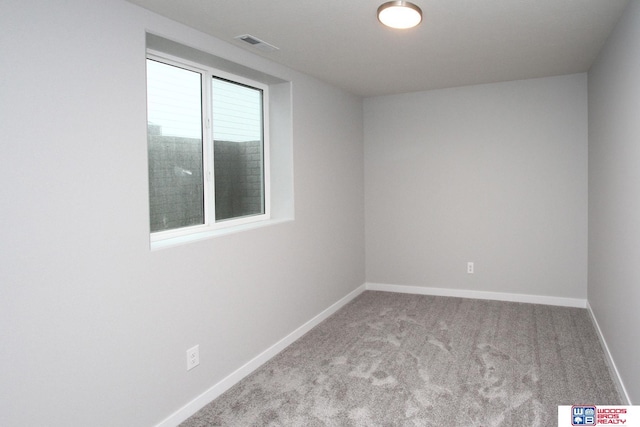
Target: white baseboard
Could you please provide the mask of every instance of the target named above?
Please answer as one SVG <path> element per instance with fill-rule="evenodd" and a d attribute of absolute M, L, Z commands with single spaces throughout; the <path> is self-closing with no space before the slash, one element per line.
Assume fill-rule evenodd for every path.
<path fill-rule="evenodd" d="M 614 380 L 621 396 L 626 401 L 622 403 L 625 405 L 632 405 L 631 400 L 625 387 L 610 351 L 596 318 L 595 314 L 592 309 L 589 303 L 587 301 L 587 309 L 590 314 L 593 323 L 602 346 Z"/>
<path fill-rule="evenodd" d="M 279 353 L 314 327 L 333 314 L 349 302 L 365 291 L 366 287 L 363 284 L 282 339 L 267 349 L 187 404 L 159 423 L 156 427 L 175 427 L 187 419 L 230 388 Z"/>
<path fill-rule="evenodd" d="M 426 295 L 442 296 L 466 298 L 503 301 L 517 302 L 561 306 L 583 308 L 587 308 L 587 300 L 561 297 L 506 293 L 440 288 L 427 287 L 403 285 L 397 285 L 374 283 L 365 283 L 366 290 L 380 291 Z"/>

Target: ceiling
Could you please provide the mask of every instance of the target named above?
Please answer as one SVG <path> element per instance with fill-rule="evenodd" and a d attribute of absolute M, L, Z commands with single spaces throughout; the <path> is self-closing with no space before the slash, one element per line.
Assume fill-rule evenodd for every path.
<path fill-rule="evenodd" d="M 384 0 L 128 0 L 136 4 L 223 40 L 362 96 L 372 96 L 567 74 L 587 71 L 630 0 L 413 0 L 423 11 L 423 23 L 412 30 L 392 30 L 381 25 L 376 19 L 376 9 Z M 247 33 L 279 48 L 271 52 L 262 51 L 234 38 Z"/>

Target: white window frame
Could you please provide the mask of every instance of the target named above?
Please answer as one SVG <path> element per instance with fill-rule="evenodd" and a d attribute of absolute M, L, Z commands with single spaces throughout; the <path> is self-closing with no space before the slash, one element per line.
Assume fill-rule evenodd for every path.
<path fill-rule="evenodd" d="M 202 100 L 203 170 L 204 224 L 182 227 L 174 229 L 150 232 L 150 240 L 152 247 L 161 246 L 171 239 L 176 244 L 250 228 L 251 225 L 271 219 L 271 205 L 269 123 L 269 87 L 263 83 L 205 65 L 197 63 L 157 51 L 149 49 L 145 58 L 200 73 L 202 81 L 201 92 Z M 264 213 L 216 221 L 215 216 L 215 185 L 213 137 L 212 88 L 212 80 L 214 76 L 262 91 L 262 137 L 264 208 Z"/>

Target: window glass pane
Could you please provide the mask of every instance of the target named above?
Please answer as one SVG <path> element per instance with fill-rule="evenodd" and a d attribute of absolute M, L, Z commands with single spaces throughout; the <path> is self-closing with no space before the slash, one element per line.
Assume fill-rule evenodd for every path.
<path fill-rule="evenodd" d="M 202 136 L 201 74 L 196 72 L 151 60 L 147 60 L 148 134 L 150 213 L 151 232 L 174 229 L 204 223 L 203 149 Z"/>
<path fill-rule="evenodd" d="M 219 79 L 214 77 L 212 86 L 213 96 L 213 118 L 215 197 L 216 221 L 264 213 L 263 129 L 262 90 Z"/>

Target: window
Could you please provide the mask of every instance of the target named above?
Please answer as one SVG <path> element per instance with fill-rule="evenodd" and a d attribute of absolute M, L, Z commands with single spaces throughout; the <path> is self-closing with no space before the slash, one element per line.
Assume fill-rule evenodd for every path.
<path fill-rule="evenodd" d="M 151 52 L 147 55 L 147 96 L 150 222 L 151 240 L 155 241 L 214 230 L 268 219 L 270 215 L 269 191 L 268 104 L 268 89 L 266 85 L 205 66 Z"/>

